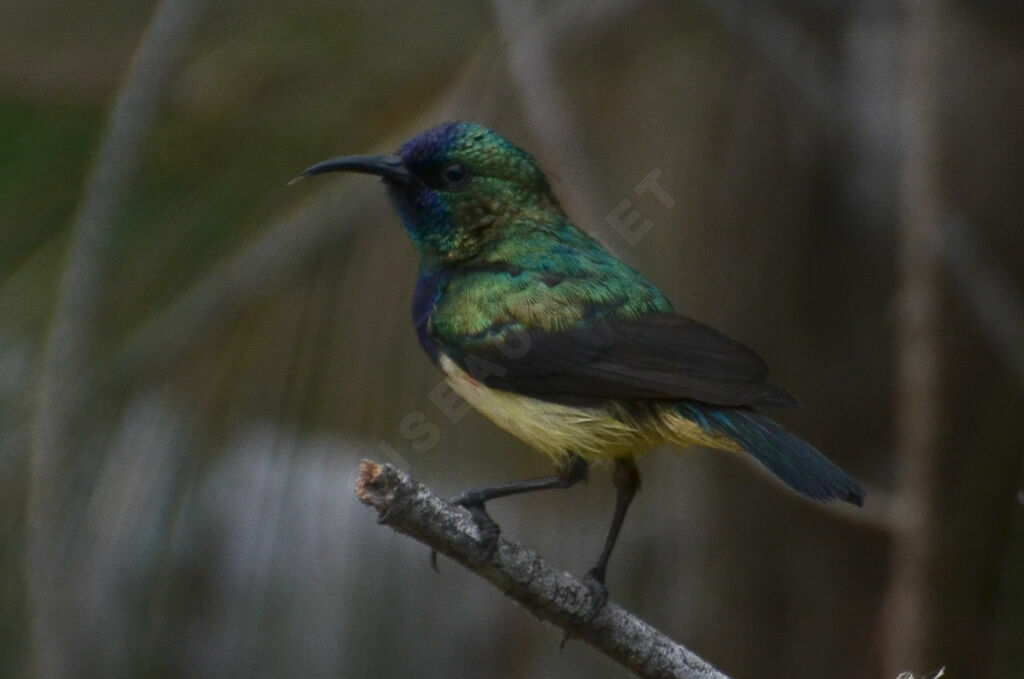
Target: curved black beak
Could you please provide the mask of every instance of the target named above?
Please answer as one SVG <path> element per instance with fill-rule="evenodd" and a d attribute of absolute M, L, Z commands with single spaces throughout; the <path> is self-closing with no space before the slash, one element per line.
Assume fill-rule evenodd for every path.
<path fill-rule="evenodd" d="M 338 171 L 348 171 L 375 175 L 403 183 L 408 184 L 418 183 L 418 178 L 408 169 L 401 157 L 394 155 L 355 155 L 353 156 L 342 156 L 330 159 L 314 165 L 301 172 L 297 179 L 323 173 Z"/>

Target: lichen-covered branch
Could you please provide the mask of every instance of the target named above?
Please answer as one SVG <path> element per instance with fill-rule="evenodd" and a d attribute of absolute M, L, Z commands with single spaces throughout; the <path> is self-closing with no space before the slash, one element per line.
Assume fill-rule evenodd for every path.
<path fill-rule="evenodd" d="M 380 522 L 425 544 L 485 578 L 535 616 L 564 630 L 566 634 L 589 644 L 641 677 L 688 679 L 729 679 L 695 654 L 620 607 L 609 601 L 592 620 L 587 620 L 590 609 L 590 591 L 584 583 L 565 572 L 554 568 L 531 550 L 502 538 L 491 557 L 478 561 L 479 546 L 477 529 L 468 512 L 447 502 L 391 465 L 363 460 L 355 492 L 359 500 L 378 509 Z"/>

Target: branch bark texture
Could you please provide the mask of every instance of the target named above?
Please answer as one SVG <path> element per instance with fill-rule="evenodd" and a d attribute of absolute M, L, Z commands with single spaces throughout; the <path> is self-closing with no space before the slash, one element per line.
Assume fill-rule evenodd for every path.
<path fill-rule="evenodd" d="M 479 537 L 477 529 L 468 512 L 447 502 L 393 466 L 363 460 L 355 492 L 359 500 L 378 509 L 380 522 L 419 541 L 485 578 L 535 616 L 564 630 L 568 636 L 584 641 L 640 677 L 687 679 L 729 679 L 703 659 L 620 607 L 610 602 L 591 620 L 586 619 L 590 608 L 590 593 L 586 585 L 566 572 L 556 569 L 527 547 L 502 539 L 490 558 L 478 561 Z"/>

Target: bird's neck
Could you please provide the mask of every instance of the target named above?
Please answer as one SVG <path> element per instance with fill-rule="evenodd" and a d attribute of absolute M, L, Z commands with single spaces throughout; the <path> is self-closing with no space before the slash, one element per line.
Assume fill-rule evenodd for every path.
<path fill-rule="evenodd" d="M 397 197 L 403 224 L 417 248 L 421 271 L 449 268 L 487 256 L 490 251 L 505 250 L 508 242 L 529 240 L 539 232 L 559 228 L 569 223 L 557 200 L 550 194 L 526 200 L 514 200 L 507 196 L 455 196 L 424 198 L 414 206 L 405 204 L 402 196 Z"/>

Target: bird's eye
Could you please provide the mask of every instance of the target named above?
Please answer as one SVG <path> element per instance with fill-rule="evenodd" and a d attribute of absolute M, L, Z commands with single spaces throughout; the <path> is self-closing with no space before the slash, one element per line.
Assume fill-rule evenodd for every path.
<path fill-rule="evenodd" d="M 468 173 L 463 165 L 454 161 L 445 166 L 442 171 L 442 177 L 447 184 L 452 185 L 459 185 L 468 177 Z"/>

